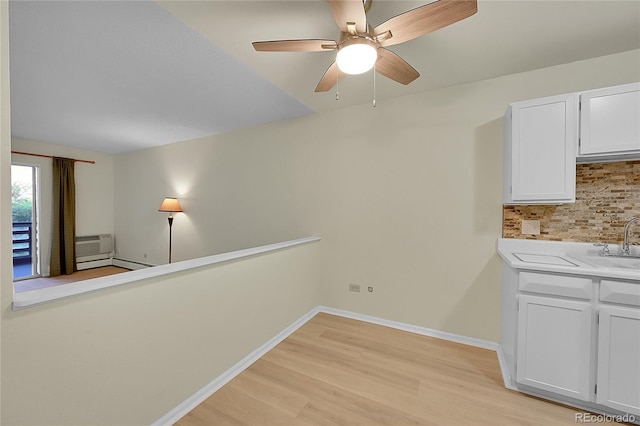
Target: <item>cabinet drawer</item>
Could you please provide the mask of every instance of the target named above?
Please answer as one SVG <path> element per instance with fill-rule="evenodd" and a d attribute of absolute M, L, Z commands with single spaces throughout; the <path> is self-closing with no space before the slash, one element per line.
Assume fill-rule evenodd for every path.
<path fill-rule="evenodd" d="M 519 275 L 519 289 L 522 291 L 545 294 L 571 297 L 583 299 L 591 299 L 593 292 L 593 284 L 591 278 L 586 278 L 538 273 L 528 272 L 521 272 Z"/>
<path fill-rule="evenodd" d="M 600 300 L 604 302 L 608 302 L 624 304 L 636 306 L 640 306 L 640 282 L 622 281 L 602 280 L 600 286 Z"/>

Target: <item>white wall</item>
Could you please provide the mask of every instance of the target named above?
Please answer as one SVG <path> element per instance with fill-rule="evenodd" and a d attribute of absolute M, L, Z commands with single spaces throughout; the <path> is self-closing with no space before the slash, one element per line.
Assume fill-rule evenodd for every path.
<path fill-rule="evenodd" d="M 157 211 L 165 196 L 178 196 L 184 212 L 176 214 L 174 219 L 172 260 L 177 261 L 313 235 L 301 226 L 303 202 L 296 187 L 299 173 L 297 169 L 295 141 L 275 143 L 270 140 L 255 137 L 239 143 L 219 143 L 206 139 L 172 144 L 163 149 L 152 149 L 116 156 L 115 169 L 116 205 L 128 207 L 115 210 L 116 238 L 120 242 L 118 256 L 123 259 L 160 264 L 168 262 L 168 214 Z"/>
<path fill-rule="evenodd" d="M 8 7 L 8 2 L 0 2 L 0 306 L 4 307 L 6 303 L 5 297 L 11 297 L 12 293 L 9 288 L 13 289 L 12 276 L 12 232 L 11 222 L 12 218 L 11 205 L 10 159 L 11 139 L 10 100 L 9 57 Z M 2 394 L 0 389 L 0 423 L 2 416 Z M 0 344 L 2 340 L 2 315 L 0 315 Z M 2 369 L 0 368 L 0 383 L 2 380 Z M 0 354 L 0 366 L 2 362 L 1 353 Z"/>
<path fill-rule="evenodd" d="M 12 142 L 12 149 L 18 151 L 95 161 L 95 164 L 75 162 L 76 200 L 76 235 L 114 234 L 114 194 L 113 155 L 13 137 Z M 43 275 L 49 275 L 49 265 L 52 229 L 52 159 L 46 158 L 15 154 L 11 154 L 11 162 L 15 164 L 38 166 L 41 174 L 40 202 L 41 263 Z"/>
<path fill-rule="evenodd" d="M 113 164 L 114 156 L 109 154 L 13 137 L 12 142 L 12 150 L 95 161 L 95 165 L 81 162 L 75 162 L 76 192 L 76 226 L 78 235 L 105 233 L 112 233 L 114 228 L 114 185 Z M 24 163 L 29 163 L 40 165 L 43 171 L 42 184 L 42 190 L 50 193 L 52 186 L 52 164 L 51 159 L 12 154 L 12 160 Z"/>
<path fill-rule="evenodd" d="M 635 51 L 383 101 L 374 109 L 368 104 L 117 156 L 115 162 L 116 204 L 137 206 L 135 212 L 116 211 L 116 235 L 123 244 L 123 257 L 141 261 L 145 252 L 153 263 L 166 263 L 167 233 L 166 215 L 156 212 L 164 195 L 179 195 L 185 211 L 177 216 L 174 224 L 173 257 L 180 260 L 309 235 L 323 237 L 323 303 L 331 306 L 484 339 L 499 340 L 500 272 L 495 246 L 501 231 L 503 113 L 510 102 L 640 80 L 639 51 Z M 348 293 L 348 283 L 374 287 L 374 293 Z"/>
<path fill-rule="evenodd" d="M 368 105 L 263 126 L 116 158 L 115 205 L 130 201 L 139 206 L 126 217 L 116 213 L 116 235 L 153 239 L 162 232 L 167 220 L 154 211 L 170 189 L 184 197 L 185 213 L 176 217 L 176 256 L 187 256 L 193 247 L 214 252 L 219 240 L 251 245 L 289 233 L 322 235 L 323 242 L 244 261 L 172 275 L 123 288 L 115 288 L 18 312 L 10 311 L 12 284 L 5 271 L 11 256 L 4 242 L 2 253 L 1 323 L 2 331 L 2 424 L 147 424 L 160 416 L 318 303 L 495 341 L 499 334 L 500 270 L 494 246 L 500 233 L 502 147 L 502 115 L 508 102 L 637 80 L 640 75 L 640 51 L 622 54 L 385 101 L 374 110 Z M 375 293 L 347 293 L 348 282 L 375 285 Z M 0 162 L 3 168 L 8 164 L 7 138 L 3 136 Z M 163 167 L 175 158 L 179 166 L 167 174 Z M 8 206 L 0 204 L 2 224 L 7 224 Z M 0 177 L 0 184 L 6 192 L 9 184 Z M 166 244 L 163 234 L 153 244 Z M 156 250 L 159 261 L 166 247 Z"/>
<path fill-rule="evenodd" d="M 3 425 L 148 425 L 158 419 L 292 323 L 318 305 L 318 253 L 320 242 L 304 245 L 228 263 L 173 274 L 123 287 L 118 287 L 16 312 L 3 302 L 2 387 Z"/>

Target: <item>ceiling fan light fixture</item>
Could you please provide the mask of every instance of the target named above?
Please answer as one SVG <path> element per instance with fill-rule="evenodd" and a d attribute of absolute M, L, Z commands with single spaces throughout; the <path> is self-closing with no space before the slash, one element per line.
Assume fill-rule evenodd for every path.
<path fill-rule="evenodd" d="M 336 62 L 339 69 L 344 73 L 354 75 L 363 73 L 371 69 L 377 60 L 377 47 L 374 41 L 367 38 L 359 36 L 354 38 L 349 39 L 342 43 L 336 55 Z"/>
<path fill-rule="evenodd" d="M 336 59 L 325 72 L 316 87 L 315 92 L 326 92 L 336 85 L 347 74 L 361 74 L 375 67 L 374 80 L 375 87 L 375 72 L 406 86 L 420 76 L 419 72 L 399 56 L 386 48 L 415 39 L 465 19 L 477 13 L 477 0 L 452 0 L 432 1 L 386 20 L 374 28 L 367 23 L 367 13 L 373 0 L 327 0 L 332 12 L 334 19 L 340 30 L 339 40 L 311 39 L 277 40 L 254 42 L 253 46 L 256 51 L 291 52 L 320 52 L 337 49 Z"/>

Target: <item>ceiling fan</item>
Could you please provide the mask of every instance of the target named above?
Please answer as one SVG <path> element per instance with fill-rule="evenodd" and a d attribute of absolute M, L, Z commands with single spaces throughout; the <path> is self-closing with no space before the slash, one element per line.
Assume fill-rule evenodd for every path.
<path fill-rule="evenodd" d="M 338 41 L 326 39 L 308 39 L 265 41 L 258 41 L 251 43 L 256 51 L 289 52 L 310 52 L 337 51 L 336 59 L 323 75 L 315 90 L 317 92 L 329 91 L 346 74 L 360 74 L 369 70 L 375 65 L 375 71 L 397 82 L 406 85 L 418 78 L 420 74 L 404 60 L 386 47 L 405 42 L 419 37 L 447 26 L 471 16 L 477 12 L 477 0 L 438 0 L 391 18 L 374 28 L 367 21 L 366 14 L 370 8 L 373 0 L 327 0 L 331 8 L 335 20 L 340 30 L 340 36 Z"/>

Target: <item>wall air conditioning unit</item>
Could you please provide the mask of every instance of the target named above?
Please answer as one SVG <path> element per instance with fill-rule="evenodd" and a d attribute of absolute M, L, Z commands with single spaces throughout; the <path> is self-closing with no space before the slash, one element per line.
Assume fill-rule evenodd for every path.
<path fill-rule="evenodd" d="M 113 253 L 113 238 L 112 234 L 98 234 L 100 235 L 76 236 L 76 255 L 77 269 L 80 270 L 102 266 L 111 265 Z"/>

